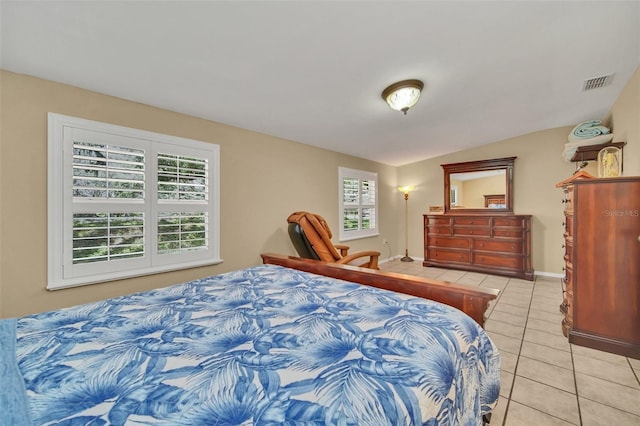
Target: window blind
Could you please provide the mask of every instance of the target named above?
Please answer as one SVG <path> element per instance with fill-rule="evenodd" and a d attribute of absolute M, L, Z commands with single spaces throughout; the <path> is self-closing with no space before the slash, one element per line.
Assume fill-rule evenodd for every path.
<path fill-rule="evenodd" d="M 201 250 L 207 247 L 208 218 L 206 213 L 188 212 L 161 212 L 158 217 L 158 243 L 157 250 L 160 255 L 197 250 Z"/>
<path fill-rule="evenodd" d="M 197 158 L 185 157 L 178 155 L 159 153 L 157 158 L 158 164 L 158 198 L 164 200 L 206 200 L 207 190 L 207 163 L 205 159 Z"/>
<path fill-rule="evenodd" d="M 48 230 L 48 289 L 54 289 L 107 281 L 185 268 L 219 263 L 219 145 L 49 113 Z"/>
<path fill-rule="evenodd" d="M 344 241 L 347 240 L 377 235 L 378 231 L 377 216 L 377 174 L 369 172 L 339 167 L 340 197 L 340 240 Z"/>
<path fill-rule="evenodd" d="M 72 258 L 74 264 L 106 261 L 144 256 L 144 213 L 84 213 L 73 215 L 73 254 Z"/>
<path fill-rule="evenodd" d="M 74 141 L 73 150 L 73 196 L 84 198 L 117 198 L 140 199 L 144 198 L 145 184 L 145 154 L 143 150 L 124 147 L 90 143 L 78 141 Z"/>

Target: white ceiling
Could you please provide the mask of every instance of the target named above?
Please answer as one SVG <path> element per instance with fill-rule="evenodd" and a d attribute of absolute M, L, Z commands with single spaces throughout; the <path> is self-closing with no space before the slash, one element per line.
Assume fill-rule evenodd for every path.
<path fill-rule="evenodd" d="M 52 80 L 155 106 L 397 166 L 543 129 L 575 124 L 586 119 L 603 119 L 640 62 L 640 1 L 613 2 L 483 1 L 358 1 L 106 2 L 2 1 L 0 5 L 2 69 Z M 405 116 L 389 108 L 379 95 L 388 84 L 407 78 L 423 79 L 426 87 L 417 105 Z M 584 80 L 613 73 L 615 77 L 608 87 L 582 92 Z"/>

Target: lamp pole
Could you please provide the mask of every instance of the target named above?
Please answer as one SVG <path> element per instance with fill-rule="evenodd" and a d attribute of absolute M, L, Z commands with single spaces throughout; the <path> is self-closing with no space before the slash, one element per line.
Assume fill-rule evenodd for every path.
<path fill-rule="evenodd" d="M 400 259 L 403 262 L 412 262 L 413 260 L 408 254 L 408 203 L 409 193 L 414 187 L 402 187 L 398 189 L 404 194 L 405 206 L 405 256 Z"/>

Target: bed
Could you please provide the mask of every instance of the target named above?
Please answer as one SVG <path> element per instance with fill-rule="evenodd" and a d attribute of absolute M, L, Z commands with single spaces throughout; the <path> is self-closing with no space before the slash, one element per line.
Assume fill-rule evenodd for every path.
<path fill-rule="evenodd" d="M 326 270 L 326 265 L 283 256 L 265 254 L 261 265 L 164 288 L 63 309 L 0 321 L 1 424 L 68 425 L 402 425 L 482 424 L 497 402 L 500 384 L 500 355 L 478 322 L 454 307 L 405 293 L 427 291 L 435 294 L 447 287 L 455 294 L 458 286 L 412 279 L 401 274 L 370 273 L 354 267 L 328 268 L 325 276 L 304 269 Z M 376 283 L 364 285 L 353 282 L 370 279 Z M 382 288 L 399 284 L 398 292 Z M 481 299 L 492 297 L 478 290 Z"/>

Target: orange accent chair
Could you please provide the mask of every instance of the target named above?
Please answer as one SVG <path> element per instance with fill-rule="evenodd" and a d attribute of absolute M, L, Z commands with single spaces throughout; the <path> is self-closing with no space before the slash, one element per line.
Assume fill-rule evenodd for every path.
<path fill-rule="evenodd" d="M 331 241 L 332 234 L 326 221 L 319 215 L 302 211 L 291 214 L 287 220 L 288 224 L 288 232 L 294 246 L 300 257 L 318 260 L 331 263 L 350 264 L 354 261 L 361 258 L 368 257 L 368 261 L 354 265 L 357 266 L 378 270 L 378 259 L 381 253 L 377 251 L 364 251 L 348 255 L 349 246 L 343 245 L 334 245 Z"/>

